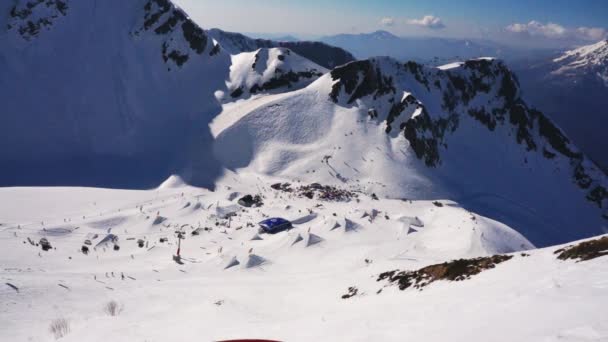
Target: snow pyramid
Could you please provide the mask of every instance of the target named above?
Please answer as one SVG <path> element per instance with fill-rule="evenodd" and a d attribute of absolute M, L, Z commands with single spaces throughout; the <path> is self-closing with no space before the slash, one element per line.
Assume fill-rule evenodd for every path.
<path fill-rule="evenodd" d="M 307 235 L 306 247 L 309 247 L 320 243 L 324 241 L 324 239 L 317 235 L 310 233 Z"/>
<path fill-rule="evenodd" d="M 245 268 L 252 268 L 260 266 L 268 262 L 266 259 L 260 256 L 254 254 L 250 254 L 248 257 L 247 264 L 246 262 Z"/>
<path fill-rule="evenodd" d="M 330 230 L 334 230 L 341 227 L 342 225 L 338 222 L 333 222 L 333 223 Z"/>
<path fill-rule="evenodd" d="M 370 220 L 372 221 L 374 220 L 379 216 L 380 212 L 380 211 L 376 209 L 372 209 L 371 213 L 370 214 Z"/>
<path fill-rule="evenodd" d="M 424 227 L 424 223 L 417 217 L 415 217 L 410 221 L 410 225 L 417 227 Z"/>
<path fill-rule="evenodd" d="M 304 238 L 300 235 L 302 234 L 298 234 L 294 240 L 291 245 L 293 246 L 294 245 L 299 242 L 304 240 Z"/>
<path fill-rule="evenodd" d="M 164 217 L 159 215 L 159 216 L 156 217 L 152 223 L 154 225 L 158 225 L 162 223 L 168 219 Z"/>
<path fill-rule="evenodd" d="M 250 240 L 251 241 L 256 241 L 263 240 L 263 239 L 260 235 L 256 233 Z"/>
<path fill-rule="evenodd" d="M 228 269 L 233 267 L 239 265 L 240 263 L 237 258 L 236 256 L 233 256 L 229 262 L 228 262 L 224 268 L 224 269 Z"/>
<path fill-rule="evenodd" d="M 105 236 L 95 247 L 106 247 L 110 245 L 111 244 L 116 244 L 118 241 L 118 236 L 117 236 L 113 234 L 109 234 Z"/>
<path fill-rule="evenodd" d="M 359 230 L 361 227 L 361 225 L 347 218 L 345 218 L 344 221 L 345 224 L 344 225 L 345 232 L 353 232 Z"/>

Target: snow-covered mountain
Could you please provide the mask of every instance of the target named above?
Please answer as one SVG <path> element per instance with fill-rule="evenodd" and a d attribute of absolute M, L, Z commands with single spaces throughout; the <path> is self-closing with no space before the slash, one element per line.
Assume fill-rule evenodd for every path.
<path fill-rule="evenodd" d="M 228 32 L 218 29 L 211 29 L 206 32 L 221 44 L 226 50 L 232 54 L 237 54 L 243 52 L 252 52 L 262 48 L 269 48 L 278 47 L 287 48 L 307 59 L 326 68 L 331 68 L 351 62 L 355 59 L 350 53 L 340 48 L 329 45 L 321 42 L 307 41 L 295 41 L 258 39 L 254 39 L 239 33 Z"/>
<path fill-rule="evenodd" d="M 604 128 L 608 123 L 608 99 L 606 95 L 608 91 L 608 41 L 600 42 L 565 52 L 555 57 L 549 58 L 529 64 L 514 63 L 515 70 L 520 77 L 525 98 L 534 106 L 549 114 L 567 133 L 577 145 L 603 168 L 608 170 L 608 154 L 605 149 L 606 141 Z"/>
<path fill-rule="evenodd" d="M 597 43 L 565 52 L 562 56 L 554 59 L 553 61 L 559 67 L 551 73 L 554 75 L 562 75 L 565 77 L 575 77 L 579 76 L 583 73 L 594 75 L 608 87 L 608 40 L 604 40 Z"/>
<path fill-rule="evenodd" d="M 328 70 L 294 53 L 286 48 L 261 48 L 252 52 L 243 52 L 232 56 L 229 80 L 227 84 L 229 94 L 223 94 L 221 101 L 228 102 L 258 94 L 267 94 L 284 92 L 303 88 L 327 72 Z"/>
<path fill-rule="evenodd" d="M 248 63 L 246 55 L 232 59 L 231 53 L 237 54 L 233 44 L 222 36 L 223 48 L 211 35 L 189 19 L 185 13 L 167 0 L 105 1 L 16 0 L 2 3 L 0 18 L 0 43 L 5 48 L 0 51 L 0 100 L 5 114 L 0 119 L 0 158 L 5 166 L 0 172 L 1 185 L 26 184 L 66 184 L 123 187 L 148 187 L 156 185 L 173 173 L 188 169 L 186 178 L 203 176 L 190 181 L 209 186 L 220 169 L 207 150 L 212 143 L 207 124 L 221 109 L 215 92 L 231 94 L 240 86 L 246 94 L 298 88 L 309 83 L 326 70 L 283 48 L 260 50 L 256 56 L 271 55 L 287 60 L 269 61 L 264 71 L 258 66 L 253 73 L 237 75 L 238 63 Z M 299 42 L 287 44 L 330 65 L 353 60 L 345 51 L 319 43 Z M 284 45 L 270 41 L 257 40 L 267 46 Z M 112 25 L 106 24 L 109 17 L 115 18 Z"/>
<path fill-rule="evenodd" d="M 228 107 L 211 123 L 217 157 L 230 169 L 314 182 L 357 185 L 366 191 L 394 198 L 451 198 L 474 211 L 507 223 L 539 246 L 600 234 L 606 227 L 608 199 L 606 175 L 581 153 L 552 121 L 539 111 L 529 108 L 521 98 L 517 79 L 501 61 L 482 59 L 432 68 L 410 62 L 403 64 L 389 58 L 375 58 L 351 63 L 335 69 L 303 90 L 259 99 L 237 107 Z"/>
<path fill-rule="evenodd" d="M 0 16 L 3 25 L 0 31 L 0 99 L 4 112 L 0 119 L 0 136 L 1 184 L 70 184 L 124 187 L 147 187 L 157 185 L 170 174 L 186 167 L 198 169 L 192 174 L 205 178 L 191 181 L 206 185 L 220 171 L 209 159 L 213 157 L 206 152 L 212 140 L 206 123 L 221 109 L 213 94 L 219 89 L 224 89 L 230 65 L 230 55 L 224 51 L 181 10 L 167 0 L 138 0 L 130 1 L 18 0 L 11 3 Z"/>

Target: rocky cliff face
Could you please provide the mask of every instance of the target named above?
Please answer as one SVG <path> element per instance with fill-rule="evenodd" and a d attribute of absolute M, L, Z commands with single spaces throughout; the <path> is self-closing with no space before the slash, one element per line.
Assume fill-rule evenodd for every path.
<path fill-rule="evenodd" d="M 9 15 L 9 20 L 7 25 L 7 29 L 19 35 L 26 40 L 31 40 L 37 38 L 39 34 L 51 29 L 55 23 L 68 14 L 69 6 L 69 0 L 28 0 L 26 1 L 17 1 L 15 5 L 11 8 Z"/>
<path fill-rule="evenodd" d="M 604 175 L 594 167 L 547 116 L 539 111 L 528 107 L 521 97 L 517 78 L 501 61 L 486 59 L 471 60 L 444 68 L 428 68 L 413 62 L 402 64 L 389 59 L 370 59 L 349 64 L 333 70 L 330 75 L 335 82 L 329 95 L 334 102 L 350 105 L 357 101 L 365 101 L 369 107 L 370 116 L 375 120 L 384 121 L 387 134 L 397 129 L 405 136 L 416 155 L 429 167 L 436 167 L 442 163 L 442 154 L 448 152 L 451 133 L 458 131 L 462 115 L 468 115 L 489 131 L 495 131 L 498 125 L 510 131 L 514 143 L 521 145 L 527 151 L 536 153 L 546 159 L 563 158 L 570 164 L 572 181 L 586 193 L 586 198 L 601 208 L 608 207 L 608 194 L 604 182 Z M 422 89 L 422 98 L 434 96 L 438 104 L 429 109 L 424 102 L 405 89 L 413 87 Z M 418 84 L 412 86 L 411 80 Z M 374 107 L 378 104 L 382 109 Z"/>

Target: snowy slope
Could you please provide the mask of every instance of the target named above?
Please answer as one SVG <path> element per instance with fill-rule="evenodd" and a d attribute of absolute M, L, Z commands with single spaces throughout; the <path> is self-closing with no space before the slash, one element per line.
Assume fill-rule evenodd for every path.
<path fill-rule="evenodd" d="M 265 101 L 253 100 L 240 106 L 227 106 L 211 125 L 216 137 L 215 155 L 230 169 L 314 182 L 351 185 L 392 198 L 450 198 L 471 209 L 509 224 L 536 244 L 546 245 L 599 234 L 606 229 L 607 183 L 605 174 L 586 158 L 550 120 L 540 112 L 528 108 L 521 98 L 517 81 L 502 62 L 489 59 L 473 60 L 440 68 L 429 68 L 413 63 L 401 64 L 389 58 L 378 58 L 352 63 L 334 70 L 306 88 Z"/>
<path fill-rule="evenodd" d="M 245 52 L 232 56 L 232 60 L 229 79 L 227 85 L 229 96 L 224 96 L 223 101 L 228 102 L 258 94 L 280 93 L 305 87 L 328 71 L 326 69 L 300 56 L 285 48 L 263 48 L 252 52 Z"/>
<path fill-rule="evenodd" d="M 3 338 L 12 341 L 54 341 L 49 325 L 57 318 L 67 319 L 71 330 L 60 341 L 108 341 L 156 340 L 205 341 L 235 338 L 268 338 L 286 341 L 335 340 L 357 341 L 419 339 L 442 342 L 448 334 L 455 340 L 531 341 L 560 339 L 565 341 L 600 340 L 608 338 L 608 324 L 599 313 L 608 301 L 606 256 L 583 262 L 557 260 L 554 252 L 559 247 L 537 250 L 523 237 L 505 225 L 466 210 L 450 200 L 430 201 L 375 200 L 362 193 L 348 202 L 335 202 L 298 196 L 294 193 L 271 189 L 265 177 L 227 174 L 215 192 L 184 186 L 175 177 L 159 189 L 143 191 L 110 190 L 86 188 L 0 188 L 0 245 L 3 267 L 0 271 L 0 328 Z M 432 284 L 421 292 L 414 289 L 402 291 L 376 280 L 381 272 L 397 269 L 415 269 L 453 259 L 523 251 L 504 263 L 462 282 L 441 281 Z M 268 215 L 281 215 L 292 219 L 307 217 L 307 221 L 284 233 L 257 236 L 255 223 Z M 260 194 L 265 204 L 258 208 L 243 208 L 235 202 L 244 193 Z M 186 234 L 181 246 L 183 266 L 171 260 L 177 249 L 176 231 Z M 120 309 L 117 316 L 108 316 L 103 307 L 113 299 Z M 44 236 L 54 248 L 46 252 L 28 242 L 28 238 L 36 244 Z M 117 236 L 118 251 L 112 243 L 94 247 L 109 233 Z M 353 286 L 358 288 L 357 296 L 347 299 L 341 298 Z M 80 251 L 86 240 L 92 240 L 87 255 Z M 471 321 L 480 326 L 472 331 Z M 190 234 L 200 226 L 199 235 Z"/>
<path fill-rule="evenodd" d="M 19 0 L 0 14 L 7 23 L 0 31 L 0 92 L 3 114 L 0 118 L 0 159 L 3 165 L 0 175 L 0 184 L 80 184 L 117 187 L 143 187 L 156 186 L 169 175 L 186 167 L 199 168 L 200 173 L 209 175 L 198 184 L 209 184 L 218 170 L 206 152 L 211 138 L 206 123 L 221 109 L 213 94 L 217 89 L 225 89 L 225 80 L 229 72 L 230 57 L 180 10 L 167 0 L 103 1 L 51 1 Z M 207 165 L 202 165 L 197 160 L 202 158 Z"/>
<path fill-rule="evenodd" d="M 553 62 L 560 66 L 551 73 L 559 75 L 562 74 L 574 76 L 582 69 L 586 69 L 586 72 L 595 73 L 598 78 L 602 80 L 608 88 L 608 39 L 597 43 L 571 50 L 566 52 L 561 56 L 553 60 Z"/>

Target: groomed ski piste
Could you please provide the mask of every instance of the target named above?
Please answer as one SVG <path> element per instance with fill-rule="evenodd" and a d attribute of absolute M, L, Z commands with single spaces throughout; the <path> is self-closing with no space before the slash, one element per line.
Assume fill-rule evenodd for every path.
<path fill-rule="evenodd" d="M 5 341 L 51 341 L 56 338 L 49 330 L 51 322 L 65 318 L 70 329 L 60 341 L 211 341 L 235 338 L 265 338 L 286 341 L 400 341 L 412 339 L 430 341 L 454 340 L 531 341 L 599 341 L 608 337 L 608 322 L 602 313 L 608 300 L 608 264 L 605 257 L 582 261 L 556 259 L 557 246 L 536 250 L 528 240 L 507 226 L 464 209 L 449 200 L 417 201 L 378 198 L 354 188 L 327 188 L 293 181 L 288 185 L 258 175 L 227 173 L 214 191 L 187 186 L 177 177 L 172 177 L 157 189 L 142 191 L 83 188 L 0 188 L 1 209 L 0 246 L 2 251 L 0 329 Z M 472 258 L 506 253 L 514 258 L 462 281 L 437 281 L 420 290 L 412 288 L 401 290 L 377 279 L 379 274 L 393 270 L 416 270 L 425 266 L 461 258 Z M 257 222 L 277 215 L 296 222 L 290 230 L 274 234 L 259 233 Z M 237 203 L 246 194 L 260 194 L 263 204 L 257 207 L 245 207 Z M 175 261 L 179 232 L 183 233 L 180 264 Z M 117 316 L 110 316 L 105 308 L 112 300 L 118 305 Z M 45 237 L 52 247 L 44 252 L 38 241 Z M 111 233 L 116 237 L 98 244 Z M 89 246 L 87 255 L 81 251 L 82 246 Z"/>

